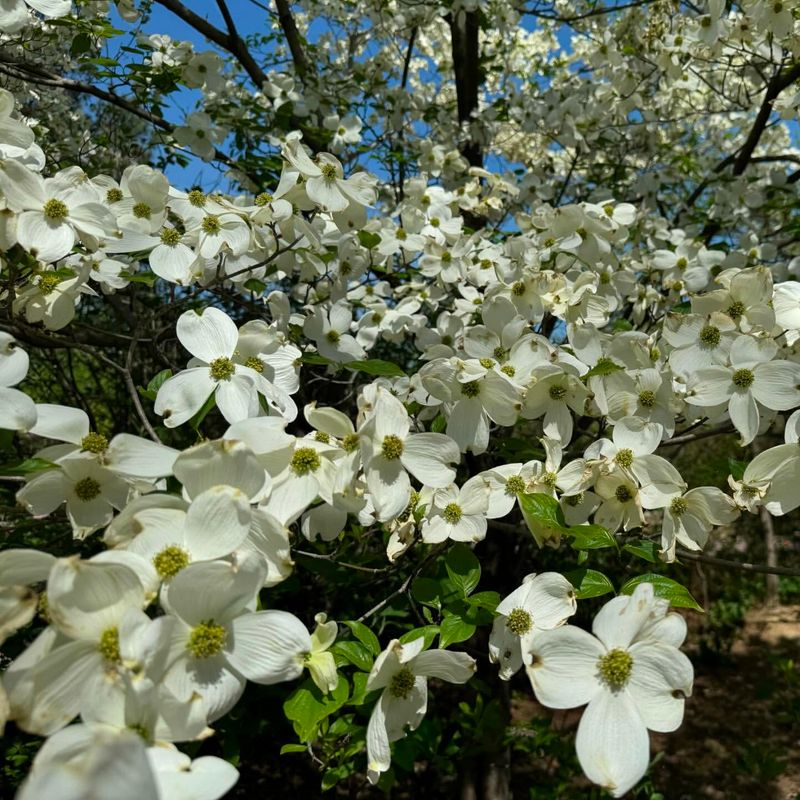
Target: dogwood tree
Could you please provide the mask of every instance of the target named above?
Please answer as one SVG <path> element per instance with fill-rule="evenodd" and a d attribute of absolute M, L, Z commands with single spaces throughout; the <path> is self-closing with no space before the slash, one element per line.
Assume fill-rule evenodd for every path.
<path fill-rule="evenodd" d="M 777 571 L 772 521 L 800 505 L 800 242 L 797 221 L 800 12 L 793 1 L 675 2 L 321 1 L 9 0 L 0 6 L 0 209 L 0 414 L 6 491 L 16 500 L 0 555 L 0 631 L 10 654 L 0 684 L 0 724 L 44 740 L 17 797 L 220 798 L 237 783 L 237 741 L 274 741 L 298 771 L 317 770 L 325 790 L 341 782 L 378 792 L 427 771 L 484 798 L 508 797 L 508 681 L 551 709 L 586 706 L 576 736 L 577 758 L 588 779 L 620 798 L 644 777 L 650 761 L 649 731 L 674 732 L 691 709 L 693 668 L 683 652 L 687 616 L 701 610 L 673 564 L 707 559 L 721 528 L 753 514 L 767 531 L 768 573 Z M 694 441 L 734 435 L 739 456 L 707 486 L 674 463 L 679 448 Z"/>

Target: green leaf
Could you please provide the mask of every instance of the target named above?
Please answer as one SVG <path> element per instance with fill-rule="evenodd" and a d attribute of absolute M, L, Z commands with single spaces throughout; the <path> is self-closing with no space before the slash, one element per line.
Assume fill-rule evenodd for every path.
<path fill-rule="evenodd" d="M 330 651 L 334 656 L 339 656 L 347 662 L 368 673 L 372 668 L 374 658 L 367 647 L 359 642 L 343 640 L 344 641 L 338 641 L 331 646 Z"/>
<path fill-rule="evenodd" d="M 610 580 L 603 574 L 595 570 L 584 568 L 580 568 L 563 574 L 575 588 L 577 599 L 584 599 L 601 596 L 610 592 L 614 592 L 614 587 Z"/>
<path fill-rule="evenodd" d="M 479 562 L 472 550 L 465 545 L 459 543 L 452 547 L 446 555 L 445 564 L 449 578 L 464 598 L 473 592 L 480 580 L 481 570 Z"/>
<path fill-rule="evenodd" d="M 441 608 L 440 593 L 441 588 L 439 582 L 431 578 L 421 577 L 416 579 L 412 582 L 411 589 L 411 594 L 414 599 L 423 604 L 432 606 L 437 608 Z"/>
<path fill-rule="evenodd" d="M 124 271 L 120 271 L 120 277 L 124 278 L 131 282 L 145 284 L 150 287 L 154 286 L 155 282 L 158 280 L 158 276 L 154 273 L 145 271 L 136 273 L 132 273 Z"/>
<path fill-rule="evenodd" d="M 566 530 L 566 534 L 573 539 L 570 543 L 572 548 L 578 550 L 582 550 L 599 549 L 618 546 L 615 538 L 608 530 L 599 525 L 592 524 L 590 525 L 584 525 L 572 526 Z"/>
<path fill-rule="evenodd" d="M 281 747 L 280 752 L 280 756 L 288 753 L 306 753 L 308 750 L 307 746 L 302 744 L 286 744 Z"/>
<path fill-rule="evenodd" d="M 619 365 L 607 358 L 601 358 L 587 373 L 582 376 L 585 379 L 595 376 L 606 376 L 615 372 L 623 370 L 623 366 Z"/>
<path fill-rule="evenodd" d="M 378 655 L 381 651 L 381 647 L 377 637 L 367 626 L 360 622 L 356 621 L 345 621 L 343 624 L 347 625 L 355 637 L 364 644 L 373 655 Z"/>
<path fill-rule="evenodd" d="M 728 468 L 732 477 L 737 481 L 742 481 L 744 474 L 744 472 L 747 466 L 747 462 L 740 461 L 729 457 L 727 460 Z"/>
<path fill-rule="evenodd" d="M 548 495 L 540 493 L 524 493 L 517 496 L 523 516 L 528 527 L 540 547 L 549 542 L 559 543 L 561 535 L 567 531 L 558 501 Z"/>
<path fill-rule="evenodd" d="M 453 615 L 446 615 L 442 621 L 440 628 L 440 642 L 439 647 L 443 649 L 448 647 L 449 645 L 467 640 L 473 635 L 476 629 L 476 625 L 465 622 L 459 615 L 451 614 Z"/>
<path fill-rule="evenodd" d="M 362 230 L 358 232 L 358 239 L 362 246 L 368 249 L 372 249 L 378 245 L 382 240 L 380 235 Z"/>
<path fill-rule="evenodd" d="M 156 374 L 149 382 L 146 390 L 139 390 L 139 393 L 143 396 L 153 401 L 155 401 L 158 392 L 161 387 L 173 374 L 171 369 L 167 368 Z"/>
<path fill-rule="evenodd" d="M 406 374 L 399 366 L 391 362 L 379 359 L 367 359 L 362 361 L 357 361 L 344 363 L 342 366 L 349 369 L 367 374 L 376 376 L 397 377 L 404 377 Z"/>
<path fill-rule="evenodd" d="M 352 675 L 353 685 L 352 695 L 348 701 L 348 705 L 362 705 L 367 694 L 366 688 L 369 675 L 364 672 L 359 672 Z"/>
<path fill-rule="evenodd" d="M 319 723 L 337 710 L 347 701 L 349 694 L 349 685 L 346 679 L 340 674 L 337 686 L 332 692 L 324 696 L 314 682 L 308 678 L 288 697 L 283 706 L 286 717 L 293 723 L 294 729 L 300 739 L 305 742 L 311 741 L 315 738 Z"/>
<path fill-rule="evenodd" d="M 319 365 L 328 365 L 333 363 L 331 360 L 315 353 L 306 352 L 302 354 L 300 358 L 301 363 L 305 363 Z"/>
<path fill-rule="evenodd" d="M 404 644 L 420 638 L 424 638 L 424 648 L 428 648 L 439 633 L 439 626 L 435 625 L 430 625 L 414 629 L 399 637 L 400 644 Z"/>
<path fill-rule="evenodd" d="M 494 612 L 501 599 L 500 593 L 492 591 L 485 591 L 474 594 L 467 598 L 467 601 L 470 606 L 476 608 L 482 608 Z"/>
<path fill-rule="evenodd" d="M 447 426 L 447 421 L 443 414 L 439 414 L 433 421 L 430 427 L 431 432 L 439 433 L 443 433 Z"/>
<path fill-rule="evenodd" d="M 44 459 L 35 457 L 27 459 L 15 464 L 6 465 L 0 469 L 0 475 L 5 476 L 22 476 L 46 470 L 59 468 L 59 465 Z"/>
<path fill-rule="evenodd" d="M 189 420 L 189 424 L 193 430 L 199 434 L 199 426 L 208 414 L 216 405 L 215 392 L 212 392 L 197 413 Z"/>
<path fill-rule="evenodd" d="M 703 608 L 696 601 L 686 587 L 677 582 L 665 576 L 654 573 L 647 573 L 627 581 L 620 589 L 621 594 L 631 595 L 638 584 L 645 583 L 652 583 L 656 597 L 667 599 L 673 607 L 689 608 L 703 612 Z"/>
<path fill-rule="evenodd" d="M 638 540 L 630 542 L 623 546 L 622 550 L 637 556 L 651 563 L 659 563 L 657 543 L 649 540 Z"/>
<path fill-rule="evenodd" d="M 252 278 L 244 283 L 244 287 L 248 290 L 258 295 L 264 294 L 263 293 L 266 288 L 266 284 L 259 280 L 254 278 Z"/>

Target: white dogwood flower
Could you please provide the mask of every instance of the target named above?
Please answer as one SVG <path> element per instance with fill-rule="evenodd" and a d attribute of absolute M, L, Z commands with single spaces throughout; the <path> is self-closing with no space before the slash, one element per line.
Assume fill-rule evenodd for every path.
<path fill-rule="evenodd" d="M 469 680 L 476 670 L 475 660 L 467 654 L 440 650 L 423 651 L 424 639 L 418 638 L 405 644 L 393 639 L 376 659 L 367 681 L 367 691 L 384 689 L 372 712 L 367 729 L 368 776 L 371 783 L 376 783 L 380 777 L 391 765 L 390 743 L 403 737 L 407 730 L 416 730 L 427 711 L 427 678 L 432 677 L 453 683 L 463 683 Z"/>
<path fill-rule="evenodd" d="M 676 614 L 666 615 L 667 603 L 654 598 L 652 584 L 641 583 L 631 596 L 619 596 L 606 603 L 594 619 L 592 635 L 575 626 L 565 626 L 537 634 L 533 640 L 527 673 L 538 701 L 551 708 L 571 708 L 587 704 L 579 725 L 576 742 L 578 758 L 585 773 L 594 782 L 606 788 L 616 797 L 621 797 L 645 774 L 649 761 L 649 739 L 647 731 L 668 732 L 676 730 L 683 720 L 684 698 L 692 694 L 693 668 L 688 658 L 678 650 L 686 634 L 686 623 Z"/>

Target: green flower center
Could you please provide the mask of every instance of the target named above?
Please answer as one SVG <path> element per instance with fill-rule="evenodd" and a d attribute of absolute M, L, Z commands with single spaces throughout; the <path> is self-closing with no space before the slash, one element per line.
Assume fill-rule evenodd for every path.
<path fill-rule="evenodd" d="M 542 474 L 540 478 L 540 482 L 546 486 L 552 489 L 556 486 L 557 478 L 557 474 L 549 471 Z"/>
<path fill-rule="evenodd" d="M 320 167 L 323 179 L 327 182 L 334 182 L 337 177 L 337 171 L 335 165 L 330 163 L 325 163 Z"/>
<path fill-rule="evenodd" d="M 42 295 L 47 296 L 53 292 L 62 279 L 55 274 L 49 273 L 41 277 L 38 283 L 38 289 Z"/>
<path fill-rule="evenodd" d="M 205 204 L 206 200 L 206 195 L 202 192 L 198 190 L 191 190 L 188 195 L 187 198 L 190 204 L 196 207 L 201 207 Z"/>
<path fill-rule="evenodd" d="M 558 385 L 554 385 L 549 388 L 548 394 L 550 398 L 555 401 L 563 400 L 566 395 L 567 391 L 565 387 Z"/>
<path fill-rule="evenodd" d="M 76 482 L 74 489 L 74 493 L 81 501 L 88 502 L 100 495 L 101 490 L 100 484 L 94 479 L 90 477 L 86 477 Z"/>
<path fill-rule="evenodd" d="M 509 364 L 501 366 L 500 371 L 510 377 L 514 377 L 516 371 L 515 367 Z"/>
<path fill-rule="evenodd" d="M 189 555 L 186 551 L 176 545 L 172 545 L 165 548 L 153 557 L 152 562 L 158 574 L 162 579 L 167 580 L 173 577 L 190 563 Z"/>
<path fill-rule="evenodd" d="M 314 440 L 326 444 L 330 443 L 330 437 L 328 433 L 321 431 L 316 431 L 314 435 Z"/>
<path fill-rule="evenodd" d="M 213 657 L 221 652 L 226 642 L 227 634 L 226 630 L 223 626 L 215 624 L 213 620 L 205 620 L 191 630 L 187 643 L 186 648 L 194 658 L 203 659 Z"/>
<path fill-rule="evenodd" d="M 688 261 L 685 257 L 681 257 L 677 259 L 676 264 L 677 269 L 681 271 L 685 270 L 688 265 Z"/>
<path fill-rule="evenodd" d="M 221 229 L 221 224 L 218 215 L 206 215 L 201 222 L 201 228 L 204 233 L 212 235 L 218 233 Z"/>
<path fill-rule="evenodd" d="M 461 390 L 462 394 L 468 398 L 472 398 L 477 397 L 480 392 L 480 385 L 479 381 L 473 381 L 466 383 L 462 384 Z"/>
<path fill-rule="evenodd" d="M 147 203 L 141 202 L 134 205 L 132 210 L 134 217 L 138 218 L 143 219 L 149 218 L 151 214 L 151 208 Z"/>
<path fill-rule="evenodd" d="M 442 516 L 447 523 L 454 525 L 460 521 L 463 513 L 461 508 L 456 502 L 451 502 L 443 509 Z"/>
<path fill-rule="evenodd" d="M 687 511 L 688 507 L 687 503 L 682 497 L 676 497 L 672 499 L 670 506 L 670 512 L 674 515 L 678 517 L 682 515 Z"/>
<path fill-rule="evenodd" d="M 491 369 L 494 365 L 494 360 L 490 358 L 480 358 L 479 362 L 483 368 L 487 369 Z"/>
<path fill-rule="evenodd" d="M 582 492 L 576 495 L 568 496 L 564 497 L 563 500 L 568 506 L 573 507 L 577 506 L 583 501 L 584 497 L 584 493 Z"/>
<path fill-rule="evenodd" d="M 335 344 L 340 341 L 341 335 L 337 330 L 331 329 L 326 333 L 325 337 L 330 343 Z"/>
<path fill-rule="evenodd" d="M 346 436 L 342 441 L 342 447 L 346 452 L 350 453 L 355 451 L 359 446 L 359 436 L 355 433 L 351 433 Z"/>
<path fill-rule="evenodd" d="M 296 450 L 290 462 L 290 467 L 295 474 L 299 476 L 307 475 L 308 473 L 316 471 L 321 466 L 321 460 L 317 451 L 309 447 L 302 447 Z"/>
<path fill-rule="evenodd" d="M 261 207 L 265 206 L 270 203 L 273 199 L 271 194 L 267 193 L 261 193 L 256 197 L 254 202 L 256 206 Z"/>
<path fill-rule="evenodd" d="M 525 480 L 521 476 L 517 475 L 518 476 L 512 476 L 507 479 L 505 486 L 505 495 L 514 496 L 524 493 L 526 486 Z"/>
<path fill-rule="evenodd" d="M 181 234 L 176 228 L 166 228 L 161 231 L 160 238 L 162 244 L 172 247 L 176 246 L 181 241 Z"/>
<path fill-rule="evenodd" d="M 406 231 L 402 228 L 398 228 L 395 234 L 396 239 L 402 241 L 406 240 L 408 235 Z"/>
<path fill-rule="evenodd" d="M 652 408 L 656 403 L 656 394 L 651 390 L 644 390 L 639 393 L 638 399 L 640 404 L 646 408 Z"/>
<path fill-rule="evenodd" d="M 61 200 L 53 198 L 46 201 L 43 207 L 43 215 L 49 220 L 56 222 L 64 220 L 68 216 L 69 212 L 67 205 Z"/>
<path fill-rule="evenodd" d="M 81 439 L 81 450 L 95 454 L 103 453 L 108 447 L 108 441 L 107 437 L 99 433 L 91 432 Z"/>
<path fill-rule="evenodd" d="M 720 344 L 721 338 L 721 334 L 718 328 L 714 326 L 708 325 L 701 330 L 699 337 L 701 344 L 709 348 L 715 348 Z"/>
<path fill-rule="evenodd" d="M 118 202 L 122 200 L 124 196 L 122 191 L 118 188 L 112 188 L 107 191 L 106 198 L 107 203 L 112 204 Z"/>
<path fill-rule="evenodd" d="M 533 624 L 531 616 L 527 611 L 521 608 L 515 608 L 509 614 L 506 620 L 506 627 L 514 634 L 520 637 L 529 632 Z"/>
<path fill-rule="evenodd" d="M 215 380 L 219 381 L 224 380 L 228 380 L 235 374 L 235 366 L 232 360 L 226 357 L 220 357 L 213 360 L 209 365 L 211 377 Z"/>
<path fill-rule="evenodd" d="M 265 366 L 263 361 L 257 357 L 250 357 L 244 362 L 244 366 L 253 370 L 259 373 L 263 373 Z"/>
<path fill-rule="evenodd" d="M 412 671 L 409 667 L 405 666 L 391 678 L 388 688 L 389 693 L 393 696 L 399 699 L 406 699 L 414 688 L 415 681 L 415 677 Z"/>
<path fill-rule="evenodd" d="M 504 361 L 509 357 L 509 350 L 501 346 L 499 346 L 494 349 L 493 354 L 494 357 L 497 361 L 502 362 Z"/>
<path fill-rule="evenodd" d="M 633 663 L 633 659 L 629 653 L 619 648 L 615 648 L 603 656 L 598 659 L 597 666 L 601 678 L 611 689 L 616 691 L 622 689 L 627 683 L 631 674 Z"/>
<path fill-rule="evenodd" d="M 121 663 L 121 656 L 119 644 L 119 636 L 117 627 L 112 627 L 105 630 L 101 635 L 98 643 L 97 648 L 100 653 L 107 662 L 117 664 Z"/>
<path fill-rule="evenodd" d="M 729 316 L 734 320 L 739 320 L 744 314 L 746 309 L 745 304 L 739 301 L 734 301 L 728 308 L 725 313 Z"/>
<path fill-rule="evenodd" d="M 629 487 L 625 485 L 619 485 L 615 491 L 615 497 L 619 502 L 624 503 L 628 502 L 632 499 L 633 495 Z"/>
<path fill-rule="evenodd" d="M 738 369 L 733 373 L 732 380 L 733 384 L 738 388 L 743 389 L 749 388 L 754 382 L 754 373 L 748 369 Z"/>
<path fill-rule="evenodd" d="M 511 288 L 511 292 L 514 296 L 521 297 L 525 292 L 525 285 L 522 281 L 518 281 L 513 284 Z"/>
<path fill-rule="evenodd" d="M 397 435 L 385 435 L 381 448 L 382 455 L 389 460 L 396 460 L 403 454 L 404 446 L 403 442 Z"/>
<path fill-rule="evenodd" d="M 144 741 L 149 744 L 151 743 L 151 739 L 150 734 L 147 728 L 143 724 L 134 723 L 126 726 L 128 730 L 130 730 L 138 735 Z"/>
<path fill-rule="evenodd" d="M 632 464 L 634 456 L 632 450 L 628 448 L 623 448 L 618 451 L 614 458 L 615 463 L 622 468 L 629 468 Z"/>

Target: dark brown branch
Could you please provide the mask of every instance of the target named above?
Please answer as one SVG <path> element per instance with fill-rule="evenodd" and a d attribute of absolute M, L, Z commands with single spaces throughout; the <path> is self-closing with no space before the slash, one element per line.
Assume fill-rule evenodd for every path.
<path fill-rule="evenodd" d="M 297 28 L 289 5 L 288 0 L 276 0 L 275 4 L 278 12 L 278 19 L 291 53 L 296 72 L 301 81 L 305 85 L 311 76 L 309 64 L 303 46 L 300 34 Z"/>
<path fill-rule="evenodd" d="M 552 13 L 523 8 L 519 10 L 521 14 L 532 16 L 541 19 L 549 20 L 561 23 L 569 23 L 593 17 L 612 13 L 630 8 L 638 7 L 650 4 L 653 0 L 636 0 L 636 1 L 620 5 L 597 8 L 582 14 L 569 17 L 560 16 Z"/>
<path fill-rule="evenodd" d="M 155 0 L 161 5 L 176 15 L 204 36 L 210 41 L 234 55 L 253 82 L 260 90 L 267 79 L 267 75 L 256 63 L 244 42 L 235 31 L 235 27 L 231 30 L 230 25 L 227 33 L 213 25 L 200 15 L 192 11 L 177 0 Z"/>
<path fill-rule="evenodd" d="M 748 563 L 727 559 L 709 556 L 680 549 L 675 552 L 680 558 L 721 567 L 749 572 L 772 575 L 782 575 L 795 577 L 800 576 L 800 569 L 795 569 L 783 567 Z"/>
<path fill-rule="evenodd" d="M 772 112 L 773 103 L 782 91 L 787 88 L 800 77 L 800 62 L 787 69 L 777 72 L 773 77 L 767 87 L 765 95 L 755 121 L 746 140 L 735 160 L 732 172 L 736 176 L 743 174 L 760 139 L 766 127 Z"/>
<path fill-rule="evenodd" d="M 458 121 L 467 126 L 471 123 L 474 113 L 478 110 L 479 90 L 481 79 L 479 40 L 480 20 L 478 11 L 459 11 L 448 16 L 451 34 L 451 45 L 457 97 Z M 482 166 L 483 158 L 479 144 L 470 135 L 460 149 L 462 154 L 472 166 Z"/>

